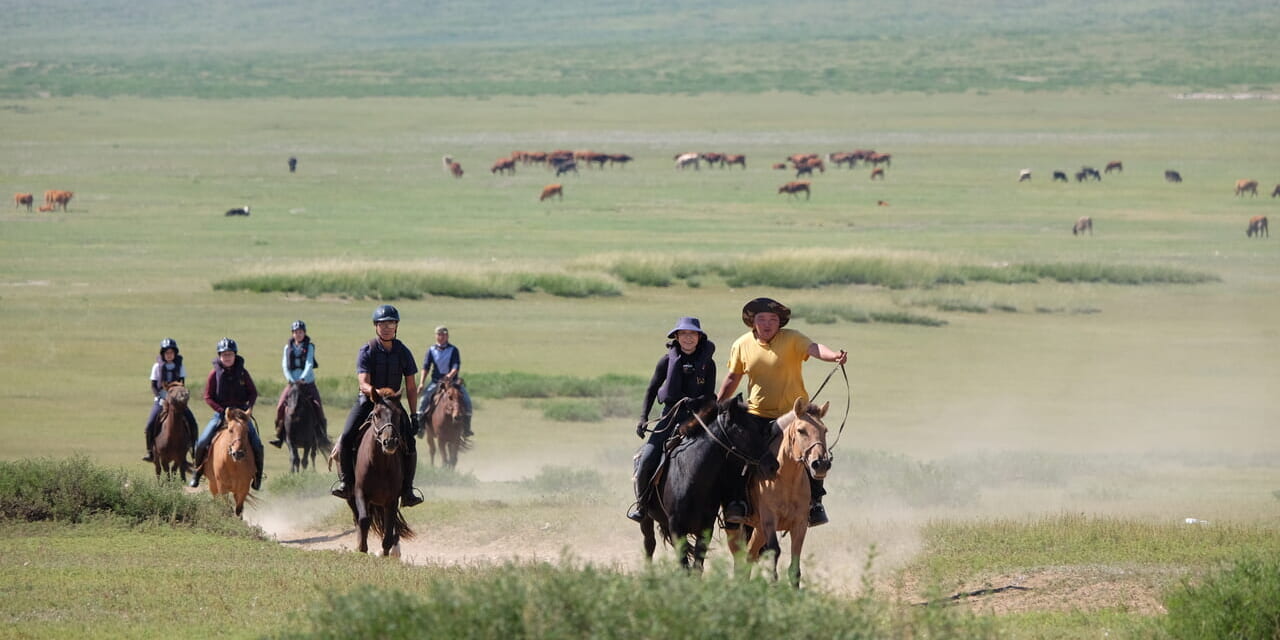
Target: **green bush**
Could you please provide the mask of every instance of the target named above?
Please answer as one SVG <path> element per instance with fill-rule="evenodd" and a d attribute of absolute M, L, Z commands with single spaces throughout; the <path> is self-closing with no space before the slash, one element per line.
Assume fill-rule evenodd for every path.
<path fill-rule="evenodd" d="M 522 484 L 534 492 L 545 495 L 598 495 L 604 493 L 605 484 L 603 476 L 597 471 L 590 469 L 577 469 L 561 466 L 543 466 L 535 477 L 523 480 Z"/>
<path fill-rule="evenodd" d="M 547 419 L 565 422 L 598 422 L 604 418 L 604 414 L 598 402 L 570 399 L 549 401 L 543 407 L 543 414 Z"/>
<path fill-rule="evenodd" d="M 188 525 L 226 534 L 252 537 L 260 535 L 231 514 L 225 505 L 211 500 L 204 494 L 186 494 L 179 482 L 159 481 L 149 474 L 140 478 L 119 470 L 111 470 L 94 465 L 84 456 L 62 460 L 41 459 L 0 462 L 0 520 L 82 522 L 103 516 L 121 519 L 130 524 L 157 522 Z"/>
<path fill-rule="evenodd" d="M 1208 576 L 1197 584 L 1188 581 L 1180 588 L 1166 595 L 1164 601 L 1168 614 L 1165 620 L 1165 628 L 1171 636 L 1182 640 L 1238 638 L 1243 639 L 1280 639 L 1280 557 L 1275 555 L 1251 554 L 1235 560 L 1231 565 Z"/>

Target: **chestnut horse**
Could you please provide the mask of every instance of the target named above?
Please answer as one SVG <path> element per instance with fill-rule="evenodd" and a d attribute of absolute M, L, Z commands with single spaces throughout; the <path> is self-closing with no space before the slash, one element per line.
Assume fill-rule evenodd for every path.
<path fill-rule="evenodd" d="M 283 421 L 285 438 L 285 447 L 290 453 L 290 469 L 291 473 L 307 468 L 309 463 L 315 469 L 315 459 L 321 445 L 323 430 L 317 408 L 297 384 L 290 383 L 287 388 Z"/>
<path fill-rule="evenodd" d="M 789 577 L 792 585 L 798 587 L 801 575 L 801 555 L 808 527 L 811 498 L 810 477 L 822 481 L 832 466 L 832 459 L 827 449 L 827 428 L 822 420 L 829 408 L 829 402 L 820 407 L 809 404 L 802 398 L 797 398 L 792 411 L 775 420 L 781 431 L 781 438 L 771 445 L 770 451 L 776 455 L 779 470 L 773 478 L 757 476 L 752 478 L 747 487 L 754 510 L 742 528 L 728 531 L 729 544 L 739 570 L 743 570 L 740 553 L 744 548 L 743 538 L 749 533 L 750 539 L 745 548 L 748 562 L 759 561 L 762 550 L 772 550 L 772 578 L 776 580 L 780 547 L 777 540 L 777 531 L 788 531 L 791 539 Z"/>
<path fill-rule="evenodd" d="M 1253 237 L 1256 233 L 1260 238 L 1265 236 L 1269 237 L 1268 220 L 1266 216 L 1255 216 L 1250 219 L 1246 233 L 1247 237 Z"/>
<path fill-rule="evenodd" d="M 210 493 L 215 496 L 229 494 L 233 498 L 235 515 L 242 517 L 244 504 L 249 493 L 256 471 L 256 463 L 249 437 L 250 414 L 240 409 L 228 409 L 225 414 L 225 424 L 212 439 L 207 458 L 203 465 Z"/>
<path fill-rule="evenodd" d="M 186 415 L 189 399 L 189 392 L 181 381 L 176 381 L 166 385 L 166 396 L 162 401 L 161 411 L 157 418 L 159 428 L 153 446 L 152 455 L 156 476 L 160 477 L 162 470 L 170 480 L 177 471 L 185 485 L 187 478 L 187 473 L 191 468 L 187 455 L 195 441 L 194 433 L 195 425 L 187 424 Z"/>
<path fill-rule="evenodd" d="M 400 449 L 400 431 L 406 415 L 400 403 L 399 394 L 385 388 L 379 389 L 373 398 L 374 406 L 368 418 L 360 428 L 364 430 L 356 454 L 355 475 L 353 496 L 348 502 L 358 531 L 358 551 L 368 553 L 368 535 L 371 528 L 382 540 L 382 556 L 399 555 L 399 540 L 412 538 L 414 533 L 403 518 L 399 506 L 403 475 L 404 454 Z"/>
<path fill-rule="evenodd" d="M 434 467 L 438 441 L 441 454 L 441 462 L 443 466 L 452 469 L 456 467 L 459 452 L 469 450 L 470 442 L 463 436 L 465 423 L 470 418 L 465 415 L 459 387 L 453 378 L 443 376 L 438 383 L 431 400 L 432 408 L 430 415 L 426 416 L 426 424 L 422 425 L 421 435 L 425 434 L 430 452 L 432 464 Z"/>

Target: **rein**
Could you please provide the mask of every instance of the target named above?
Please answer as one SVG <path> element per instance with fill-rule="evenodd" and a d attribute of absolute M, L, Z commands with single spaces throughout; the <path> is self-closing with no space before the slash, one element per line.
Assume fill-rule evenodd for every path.
<path fill-rule="evenodd" d="M 762 463 L 758 460 L 754 460 L 750 459 L 743 454 L 735 447 L 722 441 L 706 423 L 702 419 L 696 412 L 694 416 L 697 421 L 712 440 L 730 455 L 737 458 L 742 462 L 749 467 L 760 467 Z M 768 456 L 768 449 L 767 447 L 760 459 Z M 744 475 L 746 471 L 744 468 Z"/>
<path fill-rule="evenodd" d="M 831 457 L 831 453 L 839 441 L 847 422 L 851 406 L 851 388 L 849 380 L 843 364 L 839 364 L 829 372 L 817 391 L 813 395 L 810 399 L 811 404 L 823 390 L 837 369 L 841 372 L 846 384 L 846 409 L 837 433 L 837 437 L 833 443 L 827 447 L 828 453 L 828 457 Z"/>

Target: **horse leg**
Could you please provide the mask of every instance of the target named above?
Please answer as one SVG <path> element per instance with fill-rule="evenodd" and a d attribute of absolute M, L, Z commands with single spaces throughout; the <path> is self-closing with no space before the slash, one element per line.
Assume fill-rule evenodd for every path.
<path fill-rule="evenodd" d="M 801 570 L 801 560 L 802 550 L 808 528 L 807 524 L 800 524 L 790 532 L 791 541 L 790 562 L 788 573 L 790 583 L 794 588 L 799 588 L 800 584 Z"/>
<path fill-rule="evenodd" d="M 426 436 L 428 443 L 431 459 L 431 463 L 432 467 L 435 467 L 435 461 L 437 450 L 437 445 L 433 427 L 429 426 L 426 430 Z M 443 464 L 443 454 L 442 456 L 442 466 Z"/>
<path fill-rule="evenodd" d="M 653 555 L 656 549 L 656 539 L 654 531 L 654 520 L 646 516 L 640 521 L 640 527 L 643 538 L 643 545 L 647 561 L 652 561 Z"/>
<path fill-rule="evenodd" d="M 749 576 L 750 564 L 748 545 L 752 534 L 751 528 L 745 525 L 740 525 L 737 529 L 725 529 L 729 549 L 733 559 L 735 577 L 742 578 Z"/>
<path fill-rule="evenodd" d="M 712 534 L 712 529 L 708 528 L 697 536 L 693 550 L 693 563 L 698 572 L 702 572 L 707 551 Z"/>
<path fill-rule="evenodd" d="M 368 507 L 362 495 L 357 495 L 353 500 L 354 506 L 353 510 L 358 530 L 358 543 L 357 548 L 360 553 L 368 553 L 368 535 L 372 520 L 368 512 Z"/>
<path fill-rule="evenodd" d="M 392 548 L 398 545 L 399 540 L 398 519 L 398 508 L 394 506 L 389 506 L 383 508 L 383 523 L 382 556 L 389 556 Z"/>
<path fill-rule="evenodd" d="M 298 450 L 298 446 L 294 444 L 290 437 L 286 443 L 290 452 L 290 473 L 297 473 L 301 467 L 301 461 Z"/>
<path fill-rule="evenodd" d="M 768 553 L 771 557 L 769 558 L 771 573 L 771 581 L 776 582 L 778 578 L 778 572 L 777 568 L 780 557 L 780 546 L 775 528 L 771 528 L 771 531 L 768 536 L 768 540 L 757 553 L 757 560 L 762 553 Z"/>

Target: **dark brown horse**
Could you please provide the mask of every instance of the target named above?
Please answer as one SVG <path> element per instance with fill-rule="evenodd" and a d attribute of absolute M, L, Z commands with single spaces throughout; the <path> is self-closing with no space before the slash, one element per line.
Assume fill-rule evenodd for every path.
<path fill-rule="evenodd" d="M 768 446 L 775 433 L 757 430 L 750 421 L 744 419 L 746 408 L 740 396 L 717 405 L 711 400 L 693 409 L 691 418 L 671 426 L 678 432 L 667 440 L 668 451 L 641 506 L 643 517 L 640 523 L 646 557 L 651 560 L 656 547 L 655 522 L 659 527 L 663 540 L 675 548 L 684 568 L 701 570 L 720 507 L 732 495 L 731 484 L 743 482 L 741 474 L 744 467 L 757 474 L 770 477 L 777 469 L 776 460 L 769 454 Z"/>
<path fill-rule="evenodd" d="M 365 423 L 361 427 L 363 431 L 356 455 L 354 492 L 348 503 L 359 532 L 358 549 L 361 553 L 368 553 L 368 535 L 371 528 L 382 540 L 382 555 L 399 555 L 399 540 L 412 538 L 414 534 L 401 513 L 399 506 L 403 475 L 404 456 L 400 449 L 400 429 L 406 415 L 400 403 L 400 396 L 389 389 L 379 389 L 373 398 L 374 407 Z"/>
<path fill-rule="evenodd" d="M 458 454 L 470 448 L 470 443 L 464 435 L 466 421 L 470 419 L 465 413 L 460 388 L 453 378 L 445 377 L 438 382 L 431 401 L 433 407 L 422 428 L 428 443 L 432 463 L 434 467 L 438 442 L 441 455 L 442 466 L 452 469 L 456 467 Z"/>
<path fill-rule="evenodd" d="M 233 498 L 235 514 L 242 517 L 243 508 L 256 472 L 256 463 L 249 437 L 249 414 L 239 409 L 228 409 L 225 414 L 225 424 L 212 439 L 209 452 L 203 466 L 210 493 L 215 496 L 228 494 Z"/>
<path fill-rule="evenodd" d="M 196 425 L 189 425 L 186 416 L 189 399 L 189 392 L 182 382 L 173 382 L 166 386 L 167 391 L 166 396 L 162 401 L 161 411 L 157 419 L 159 429 L 154 442 L 152 456 L 157 477 L 163 472 L 170 480 L 176 471 L 185 485 L 187 479 L 187 473 L 191 468 L 187 455 L 194 441 L 193 433 Z"/>
<path fill-rule="evenodd" d="M 1260 238 L 1265 236 L 1269 238 L 1268 220 L 1266 216 L 1254 216 L 1249 221 L 1246 233 L 1247 237 L 1252 237 L 1256 234 Z"/>
<path fill-rule="evenodd" d="M 291 472 L 297 472 L 310 466 L 315 468 L 315 459 L 320 446 L 321 435 L 323 427 L 316 407 L 298 385 L 290 383 L 286 391 L 285 407 L 283 420 L 286 448 L 290 453 Z"/>

